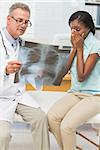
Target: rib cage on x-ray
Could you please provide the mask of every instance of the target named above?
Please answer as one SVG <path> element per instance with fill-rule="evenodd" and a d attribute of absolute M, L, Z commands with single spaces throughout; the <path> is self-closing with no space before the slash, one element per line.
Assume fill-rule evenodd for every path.
<path fill-rule="evenodd" d="M 34 85 L 34 79 L 39 76 L 41 78 L 42 78 L 44 86 L 45 85 L 53 85 L 59 73 L 62 69 L 63 68 L 64 70 L 67 62 L 67 57 L 65 56 L 69 54 L 65 53 L 58 53 L 57 48 L 55 46 L 42 44 L 37 44 L 31 47 L 24 47 L 26 46 L 21 47 L 20 52 L 19 59 L 22 63 L 23 64 L 21 69 L 19 73 L 19 77 L 21 82 L 25 82 L 25 83 L 29 82 Z"/>

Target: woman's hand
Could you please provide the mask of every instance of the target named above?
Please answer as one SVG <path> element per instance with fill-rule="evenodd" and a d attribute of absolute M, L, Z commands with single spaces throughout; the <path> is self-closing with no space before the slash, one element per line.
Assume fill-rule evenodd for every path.
<path fill-rule="evenodd" d="M 80 35 L 79 32 L 74 29 L 73 29 L 71 33 L 71 41 L 74 49 L 80 50 L 84 50 L 83 49 L 84 40 L 83 35 Z"/>
<path fill-rule="evenodd" d="M 6 74 L 9 74 L 17 72 L 20 70 L 22 64 L 18 61 L 14 60 L 16 61 L 12 61 L 8 62 L 8 63 L 6 67 Z"/>

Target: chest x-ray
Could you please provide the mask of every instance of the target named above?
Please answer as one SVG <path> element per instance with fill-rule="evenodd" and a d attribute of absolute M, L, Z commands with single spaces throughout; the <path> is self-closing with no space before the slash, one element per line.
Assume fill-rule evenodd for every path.
<path fill-rule="evenodd" d="M 57 46 L 48 45 L 35 43 L 26 42 L 25 46 L 22 46 L 20 50 L 19 60 L 22 62 L 22 66 L 20 72 L 19 71 L 19 76 L 20 82 L 29 83 L 31 83 L 34 87 L 38 82 L 38 84 L 49 85 L 58 85 L 60 84 L 58 80 L 57 79 L 57 83 L 56 80 L 60 74 L 60 79 L 61 77 L 61 72 L 62 74 L 63 77 L 63 73 L 62 72 L 66 72 L 66 65 L 69 53 L 60 53 Z"/>

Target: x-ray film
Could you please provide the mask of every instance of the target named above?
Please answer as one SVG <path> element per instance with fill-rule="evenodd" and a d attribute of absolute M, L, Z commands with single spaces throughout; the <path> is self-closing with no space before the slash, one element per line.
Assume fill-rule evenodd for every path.
<path fill-rule="evenodd" d="M 36 84 L 51 85 L 59 85 L 62 77 L 63 77 L 63 75 L 66 71 L 66 66 L 69 54 L 66 50 L 66 52 L 61 52 L 59 51 L 57 46 L 43 44 L 37 43 L 26 42 L 25 46 L 21 46 L 20 52 L 19 59 L 22 63 L 22 65 L 21 69 L 19 73 L 19 78 L 20 82 L 29 83 L 30 83 L 34 86 L 36 86 Z"/>

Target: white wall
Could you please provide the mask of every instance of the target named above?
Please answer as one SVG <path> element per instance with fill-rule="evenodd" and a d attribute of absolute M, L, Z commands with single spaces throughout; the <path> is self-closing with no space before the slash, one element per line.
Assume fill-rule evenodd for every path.
<path fill-rule="evenodd" d="M 56 35 L 66 35 L 66 37 L 69 37 L 69 31 L 68 20 L 70 16 L 72 13 L 73 12 L 80 9 L 81 8 L 85 7 L 84 6 L 83 0 L 77 1 L 79 0 L 72 0 L 68 1 L 64 0 L 56 0 L 52 1 L 52 0 L 50 1 L 40 2 L 36 3 L 35 8 L 35 19 L 34 34 L 34 38 L 38 41 L 43 42 L 52 43 Z M 80 5 L 81 3 L 81 7 Z"/>
<path fill-rule="evenodd" d="M 34 27 L 34 32 L 33 39 L 37 41 L 49 43 L 54 43 L 54 38 L 58 36 L 62 38 L 63 42 L 65 37 L 66 44 L 67 43 L 69 44 L 70 29 L 68 23 L 68 22 L 70 15 L 76 11 L 81 10 L 85 10 L 90 12 L 90 13 L 93 17 L 93 18 L 96 25 L 96 19 L 97 15 L 96 10 L 97 12 L 97 6 L 86 6 L 84 0 L 69 0 L 71 1 L 63 0 L 42 0 L 35 3 L 35 10 Z M 99 35 L 99 33 L 100 31 L 95 32 Z"/>
<path fill-rule="evenodd" d="M 66 2 L 66 0 L 25 0 L 24 3 L 28 4 L 31 10 L 31 17 L 32 27 L 28 29 L 26 33 L 23 37 L 27 39 L 37 41 L 49 43 L 52 43 L 53 39 L 54 39 L 55 35 L 60 34 L 64 34 L 69 35 L 69 31 L 68 22 L 69 15 L 73 9 L 73 6 L 78 8 L 80 2 L 77 0 L 71 0 L 70 2 Z M 1 13 L 2 17 L 0 17 L 1 26 L 4 26 L 6 23 L 6 17 L 8 13 L 8 8 L 15 2 L 23 2 L 23 0 L 3 0 L 1 1 L 0 2 L 0 15 Z M 71 5 L 71 4 L 73 4 L 72 8 Z"/>
<path fill-rule="evenodd" d="M 45 41 L 50 42 L 52 41 L 55 34 L 60 33 L 64 33 L 66 32 L 66 28 L 65 23 L 66 25 L 66 19 L 64 9 L 64 5 L 62 1 L 58 2 L 44 2 L 36 3 L 36 8 L 35 13 L 36 11 L 35 18 L 35 28 L 34 35 L 37 40 L 40 39 L 38 40 L 43 41 L 47 40 Z"/>
<path fill-rule="evenodd" d="M 63 34 L 66 42 L 66 40 L 68 41 L 69 39 L 70 29 L 68 25 L 68 21 L 71 14 L 76 11 L 79 10 L 83 10 L 85 9 L 90 11 L 94 17 L 94 18 L 96 17 L 96 13 L 94 13 L 94 6 L 92 9 L 87 6 L 87 8 L 86 8 L 84 0 L 69 0 L 71 1 L 63 0 L 23 0 L 1 0 L 0 3 L 0 13 L 2 17 L 0 17 L 0 25 L 3 26 L 5 25 L 6 21 L 6 17 L 8 13 L 8 9 L 12 3 L 17 2 L 23 2 L 29 5 L 29 6 L 31 10 L 31 17 L 32 27 L 28 28 L 27 32 L 26 33 L 23 37 L 28 40 L 33 41 L 39 42 L 52 43 L 54 40 L 56 36 L 62 35 L 63 37 Z"/>
<path fill-rule="evenodd" d="M 23 0 L 8 0 L 10 1 L 6 0 L 0 0 L 0 16 L 1 14 L 0 19 L 0 27 L 6 26 L 6 18 L 8 14 L 9 8 L 13 3 L 18 2 L 23 2 Z M 31 18 L 30 19 L 33 24 L 32 27 L 27 29 L 25 36 L 32 38 L 34 33 L 34 18 L 35 12 L 34 14 L 35 8 L 34 10 L 35 5 L 36 4 L 32 2 L 35 0 L 25 0 L 24 3 L 28 4 L 31 10 Z"/>

